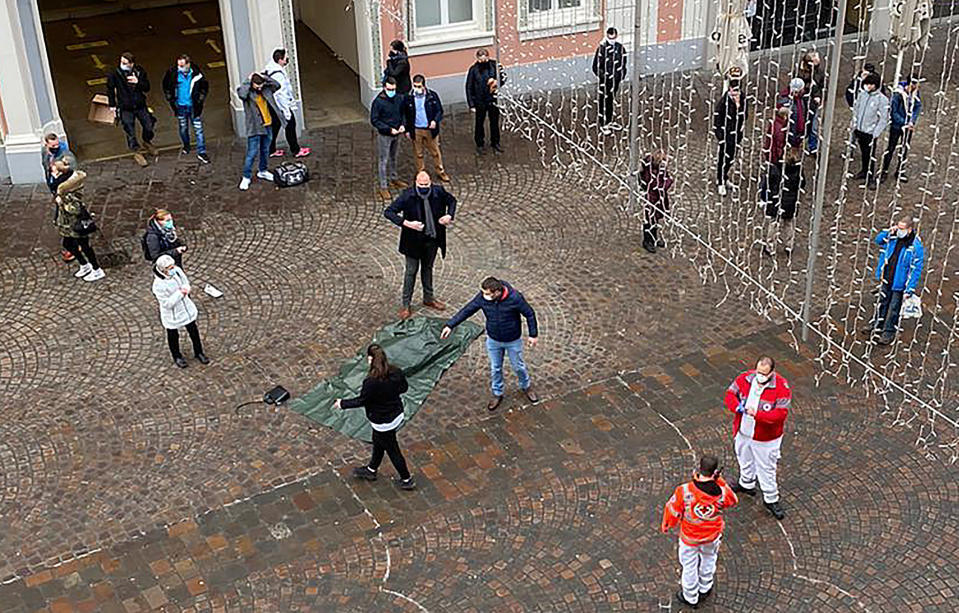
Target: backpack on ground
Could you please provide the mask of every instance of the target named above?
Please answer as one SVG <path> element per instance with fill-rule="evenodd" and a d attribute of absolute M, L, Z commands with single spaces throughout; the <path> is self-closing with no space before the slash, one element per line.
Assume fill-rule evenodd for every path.
<path fill-rule="evenodd" d="M 273 171 L 275 186 L 283 188 L 290 187 L 302 184 L 309 180 L 309 171 L 306 165 L 302 162 L 289 161 L 282 164 Z"/>

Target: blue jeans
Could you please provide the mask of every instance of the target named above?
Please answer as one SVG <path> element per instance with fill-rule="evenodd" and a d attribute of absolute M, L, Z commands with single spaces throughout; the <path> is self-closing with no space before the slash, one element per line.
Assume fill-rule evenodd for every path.
<path fill-rule="evenodd" d="M 891 285 L 884 282 L 880 291 L 880 303 L 876 321 L 874 323 L 874 329 L 881 330 L 886 334 L 895 334 L 899 320 L 904 297 L 904 290 L 895 291 L 891 289 Z"/>
<path fill-rule="evenodd" d="M 517 376 L 520 389 L 525 390 L 530 387 L 530 379 L 523 356 L 523 337 L 511 342 L 501 342 L 487 337 L 486 345 L 490 360 L 492 393 L 497 396 L 502 396 L 504 392 L 503 370 L 504 352 L 508 355 L 512 367 Z"/>
<path fill-rule="evenodd" d="M 179 133 L 184 150 L 189 151 L 190 147 L 190 136 L 189 129 L 191 123 L 196 137 L 197 151 L 200 154 L 206 154 L 206 149 L 203 125 L 201 118 L 193 115 L 192 107 L 178 106 L 176 114 L 178 121 L 179 129 Z"/>
<path fill-rule="evenodd" d="M 259 153 L 259 165 L 258 169 L 260 172 L 267 171 L 268 165 L 269 150 L 271 138 L 270 134 L 251 136 L 247 137 L 247 148 L 242 176 L 248 179 L 252 177 L 252 168 L 254 160 Z"/>
<path fill-rule="evenodd" d="M 807 132 L 807 146 L 810 151 L 817 151 L 819 142 L 818 131 L 819 124 L 818 119 L 818 112 L 813 112 L 809 114 Z"/>

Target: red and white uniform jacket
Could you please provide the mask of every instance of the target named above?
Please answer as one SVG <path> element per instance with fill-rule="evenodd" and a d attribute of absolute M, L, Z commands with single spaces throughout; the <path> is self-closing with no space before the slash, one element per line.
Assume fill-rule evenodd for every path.
<path fill-rule="evenodd" d="M 788 381 L 777 373 L 774 373 L 774 379 L 766 385 L 760 396 L 755 417 L 751 419 L 744 411 L 756 374 L 753 369 L 739 375 L 727 389 L 724 401 L 728 410 L 734 413 L 733 436 L 740 432 L 756 441 L 772 441 L 782 436 L 791 401 L 791 392 Z"/>
<path fill-rule="evenodd" d="M 739 502 L 737 496 L 721 477 L 717 477 L 715 481 L 705 485 L 691 481 L 677 487 L 664 508 L 661 529 L 664 533 L 677 524 L 680 524 L 680 537 L 685 544 L 695 546 L 715 541 L 723 532 L 724 526 L 723 511 L 734 506 Z M 719 494 L 710 494 L 703 490 L 700 486 L 716 490 Z"/>

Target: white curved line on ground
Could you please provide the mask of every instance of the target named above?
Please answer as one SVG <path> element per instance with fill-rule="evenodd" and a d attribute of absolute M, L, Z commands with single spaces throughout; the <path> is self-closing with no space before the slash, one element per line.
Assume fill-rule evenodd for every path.
<path fill-rule="evenodd" d="M 695 452 L 693 447 L 687 437 L 682 432 L 679 427 L 654 408 L 653 408 L 651 404 L 643 399 L 623 380 L 621 376 L 618 375 L 614 378 L 621 384 L 633 395 L 641 400 L 667 424 L 676 432 L 686 445 L 688 451 L 693 457 L 695 463 Z"/>

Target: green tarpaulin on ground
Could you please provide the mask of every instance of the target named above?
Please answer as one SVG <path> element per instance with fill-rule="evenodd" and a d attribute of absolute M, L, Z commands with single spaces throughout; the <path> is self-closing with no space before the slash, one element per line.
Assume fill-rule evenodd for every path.
<path fill-rule="evenodd" d="M 403 395 L 405 422 L 418 412 L 422 404 L 442 375 L 466 350 L 470 343 L 482 333 L 482 327 L 468 321 L 456 327 L 448 339 L 441 340 L 440 335 L 446 320 L 436 318 L 416 317 L 380 328 L 371 341 L 382 346 L 391 364 L 402 368 L 408 380 L 410 390 Z M 289 406 L 293 411 L 344 434 L 367 442 L 371 442 L 371 429 L 363 409 L 337 410 L 332 407 L 336 398 L 352 398 L 358 396 L 369 368 L 366 356 L 367 343 L 355 356 L 342 366 L 338 375 L 321 382 L 309 392 L 291 402 Z"/>

